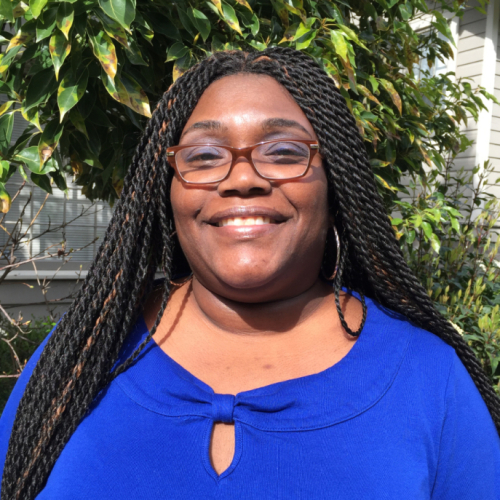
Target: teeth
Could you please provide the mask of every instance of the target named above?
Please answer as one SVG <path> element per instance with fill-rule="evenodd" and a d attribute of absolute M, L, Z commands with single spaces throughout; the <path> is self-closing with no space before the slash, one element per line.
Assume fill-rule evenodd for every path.
<path fill-rule="evenodd" d="M 240 217 L 228 218 L 223 220 L 218 223 L 218 227 L 222 227 L 230 225 L 235 226 L 246 226 L 259 225 L 270 224 L 274 222 L 268 217 L 257 216 L 259 217 Z"/>

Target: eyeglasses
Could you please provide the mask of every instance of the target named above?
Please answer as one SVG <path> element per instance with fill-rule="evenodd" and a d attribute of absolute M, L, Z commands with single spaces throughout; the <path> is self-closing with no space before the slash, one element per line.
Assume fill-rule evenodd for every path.
<path fill-rule="evenodd" d="M 263 178 L 271 180 L 287 180 L 301 177 L 306 174 L 314 157 L 319 149 L 318 142 L 310 140 L 273 140 L 259 143 L 245 148 L 236 148 L 210 144 L 188 145 L 169 147 L 166 154 L 170 165 L 174 168 L 183 181 L 190 184 L 207 184 L 221 182 L 229 176 L 232 167 L 238 157 L 244 157 L 252 164 L 257 174 Z"/>

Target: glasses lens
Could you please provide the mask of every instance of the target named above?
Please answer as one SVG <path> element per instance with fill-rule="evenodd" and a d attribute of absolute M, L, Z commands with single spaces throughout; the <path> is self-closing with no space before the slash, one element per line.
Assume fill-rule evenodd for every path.
<path fill-rule="evenodd" d="M 287 141 L 275 142 L 261 145 L 255 148 L 252 154 L 252 159 L 257 170 L 265 177 L 275 179 L 284 179 L 296 177 L 303 175 L 309 165 L 310 151 L 307 145 L 299 142 Z"/>
<path fill-rule="evenodd" d="M 224 178 L 230 168 L 232 156 L 230 152 L 220 147 L 209 145 L 202 145 L 198 146 L 192 146 L 178 151 L 175 156 L 177 168 L 181 176 L 185 181 L 195 183 L 204 183 L 215 182 Z"/>

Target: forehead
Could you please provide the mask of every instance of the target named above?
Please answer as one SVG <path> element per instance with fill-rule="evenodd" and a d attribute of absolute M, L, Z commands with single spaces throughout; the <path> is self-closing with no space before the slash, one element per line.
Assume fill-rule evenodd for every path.
<path fill-rule="evenodd" d="M 242 124 L 248 125 L 253 124 L 257 125 L 270 118 L 280 118 L 298 121 L 306 128 L 312 132 L 312 127 L 306 116 L 287 90 L 270 76 L 241 73 L 224 77 L 212 83 L 202 95 L 184 128 L 184 131 L 198 121 L 217 120 L 220 124 L 232 127 Z"/>

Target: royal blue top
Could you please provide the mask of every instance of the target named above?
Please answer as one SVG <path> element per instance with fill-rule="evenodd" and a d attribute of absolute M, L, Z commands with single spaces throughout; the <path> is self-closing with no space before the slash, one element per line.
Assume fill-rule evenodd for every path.
<path fill-rule="evenodd" d="M 414 500 L 500 500 L 500 441 L 487 407 L 455 351 L 436 336 L 417 327 L 367 298 L 368 320 L 357 342 L 342 360 L 322 372 L 231 395 L 218 394 L 164 353 L 153 340 L 129 369 L 117 377 L 95 402 L 70 439 L 56 463 L 38 500 L 138 499 L 301 500 L 409 499 Z M 230 466 L 218 477 L 211 465 L 208 449 L 213 422 L 235 422 L 235 454 Z M 38 350 L 28 363 L 13 392 L 0 421 L 0 467 L 4 460 L 17 405 L 42 349 Z M 141 316 L 120 357 L 124 360 L 147 334 L 147 328 Z"/>

